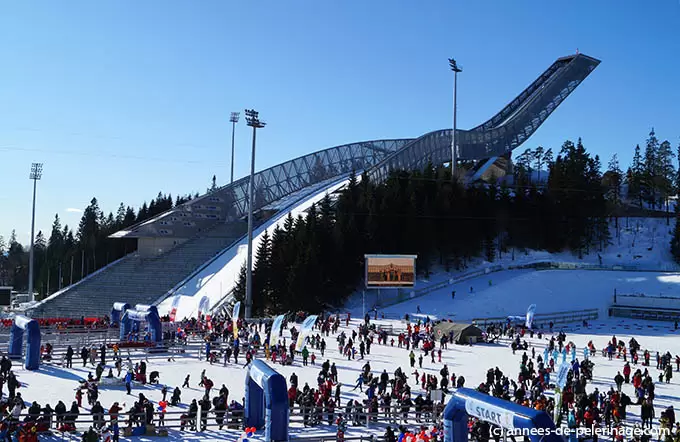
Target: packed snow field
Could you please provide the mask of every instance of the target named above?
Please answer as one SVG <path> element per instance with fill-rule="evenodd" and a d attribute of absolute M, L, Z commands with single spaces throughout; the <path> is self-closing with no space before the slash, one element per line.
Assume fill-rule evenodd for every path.
<path fill-rule="evenodd" d="M 335 345 L 329 345 L 324 359 L 318 354 L 317 366 L 302 367 L 299 360 L 292 366 L 274 365 L 275 369 L 288 378 L 296 372 L 301 388 L 306 382 L 314 388 L 320 363 L 326 359 L 336 363 L 339 381 L 342 385 L 342 405 L 350 399 L 366 399 L 365 394 L 353 389 L 363 365 L 368 361 L 374 373 L 378 374 L 385 370 L 392 374 L 398 365 L 408 374 L 413 396 L 425 392 L 412 379 L 407 349 L 374 344 L 365 360 L 349 360 L 340 356 Z M 431 363 L 430 358 L 424 358 L 422 369 L 415 365 L 419 373 L 438 375 L 445 363 L 454 374 L 466 377 L 466 386 L 474 388 L 486 380 L 486 369 L 497 367 L 512 379 L 516 379 L 520 363 L 521 351 L 514 355 L 507 341 L 496 344 L 483 344 L 471 346 L 450 345 L 442 354 L 442 362 Z M 649 349 L 651 353 L 670 351 L 672 355 L 680 354 L 680 341 L 671 324 L 650 323 L 628 320 L 608 320 L 566 330 L 567 340 L 576 343 L 580 360 L 582 350 L 590 339 L 599 350 L 605 346 L 613 334 L 627 342 L 630 337 L 636 337 L 643 349 Z M 182 406 L 178 408 L 186 411 L 186 403 L 193 399 L 200 399 L 204 389 L 198 386 L 198 379 L 202 370 L 206 370 L 206 376 L 215 381 L 215 390 L 226 384 L 230 391 L 229 398 L 243 401 L 245 369 L 241 366 L 216 364 L 212 365 L 193 358 L 179 359 L 173 363 L 161 358 L 151 358 L 148 363 L 148 370 L 159 370 L 161 383 L 172 387 L 181 386 L 187 373 L 191 375 L 190 388 L 182 388 Z M 74 390 L 92 369 L 79 367 L 77 362 L 72 369 L 43 365 L 38 373 L 17 369 L 16 373 L 22 385 L 20 391 L 25 401 L 54 404 L 61 398 L 68 406 L 74 398 Z M 106 408 L 116 401 L 129 406 L 140 392 L 155 403 L 161 399 L 160 386 L 135 385 L 130 397 L 121 383 L 118 387 L 101 387 L 99 399 Z M 592 358 L 595 363 L 594 377 L 588 391 L 596 387 L 606 392 L 613 384 L 613 377 L 624 367 L 621 359 L 610 360 L 599 355 Z M 665 407 L 680 404 L 680 373 L 669 384 L 657 383 L 655 407 L 657 418 Z M 171 437 L 178 440 L 234 440 L 240 435 L 236 432 L 219 432 L 214 428 L 202 433 L 171 433 Z M 335 428 L 324 425 L 304 430 L 305 437 L 333 433 Z M 526 335 L 526 339 L 530 346 L 536 347 L 537 355 L 542 354 L 547 339 L 530 338 Z M 628 419 L 630 423 L 640 422 L 640 406 L 629 408 Z M 346 437 L 357 436 L 367 433 L 365 428 L 349 426 Z M 622 390 L 631 397 L 635 397 L 632 385 L 626 384 Z M 299 436 L 300 428 L 299 424 L 293 426 L 292 434 Z M 401 325 L 393 321 L 377 321 L 395 326 Z M 658 371 L 650 367 L 652 377 L 656 379 Z M 141 437 L 121 440 L 150 440 Z M 84 402 L 83 413 L 90 409 Z M 356 326 L 359 322 L 353 321 L 349 327 Z M 63 438 L 55 435 L 55 441 Z M 379 434 L 383 430 L 375 429 Z"/>
<path fill-rule="evenodd" d="M 680 296 L 680 275 L 642 272 L 554 271 L 506 271 L 468 281 L 454 288 L 457 292 L 455 300 L 451 300 L 450 289 L 438 292 L 388 308 L 384 312 L 402 317 L 407 313 L 414 317 L 419 305 L 423 314 L 454 319 L 522 314 L 530 303 L 537 303 L 537 313 L 543 313 L 584 308 L 603 308 L 610 302 L 615 287 L 619 293 L 634 292 Z M 203 390 L 198 384 L 201 371 L 206 369 L 206 376 L 214 381 L 216 391 L 224 384 L 229 390 L 229 400 L 243 401 L 245 371 L 244 366 L 213 364 L 198 360 L 195 354 L 176 357 L 176 362 L 169 362 L 166 355 L 149 357 L 147 372 L 160 371 L 160 386 L 134 384 L 131 397 L 127 395 L 123 385 L 100 387 L 99 400 L 106 409 L 115 401 L 130 406 L 140 392 L 156 404 L 161 398 L 161 385 L 168 385 L 171 394 L 174 387 L 182 385 L 187 374 L 191 374 L 190 387 L 182 389 L 181 410 L 186 410 L 189 401 L 202 398 Z M 290 366 L 274 365 L 288 380 L 293 373 L 297 373 L 300 389 L 307 383 L 314 389 L 321 363 L 327 359 L 336 364 L 341 385 L 341 408 L 351 399 L 365 400 L 366 395 L 354 387 L 365 363 L 370 362 L 371 371 L 377 376 L 385 369 L 391 376 L 398 366 L 408 375 L 413 397 L 424 392 L 414 378 L 409 362 L 409 351 L 397 347 L 396 338 L 394 346 L 374 344 L 365 359 L 348 360 L 339 354 L 334 334 L 326 338 L 327 346 L 324 358 L 315 349 L 316 366 L 303 367 L 299 358 Z M 587 325 L 575 324 L 566 330 L 567 342 L 572 341 L 577 345 L 579 360 L 586 342 L 592 340 L 598 350 L 606 346 L 613 334 L 627 342 L 630 337 L 636 337 L 643 351 L 648 348 L 652 355 L 668 351 L 674 356 L 680 353 L 680 341 L 672 324 L 619 319 L 603 319 Z M 511 379 L 517 379 L 522 351 L 514 355 L 506 338 L 499 343 L 468 346 L 450 345 L 442 354 L 442 362 L 432 363 L 429 357 L 423 359 L 422 369 L 415 365 L 418 372 L 437 376 L 445 363 L 451 372 L 466 379 L 465 386 L 474 388 L 486 380 L 486 369 L 497 367 Z M 14 367 L 21 386 L 20 392 L 27 403 L 37 401 L 42 405 L 62 400 L 68 407 L 74 399 L 74 391 L 81 380 L 95 369 L 91 366 L 84 368 L 75 358 L 73 370 L 46 364 L 37 373 Z M 587 386 L 590 393 L 594 387 L 606 392 L 613 383 L 613 377 L 623 368 L 623 361 L 618 359 L 610 361 L 599 353 L 591 359 L 595 362 L 593 381 Z M 657 383 L 654 405 L 657 419 L 666 406 L 680 404 L 680 374 L 675 374 L 670 384 Z M 240 433 L 219 431 L 213 427 L 204 433 L 187 433 L 171 432 L 170 437 L 176 440 L 236 440 Z M 304 430 L 304 436 L 335 434 L 335 427 L 322 425 Z M 536 348 L 536 355 L 542 354 L 550 335 L 541 339 L 525 336 L 526 342 Z M 396 334 L 405 329 L 406 323 L 400 320 L 380 320 L 372 322 L 392 326 Z M 640 421 L 640 406 L 630 406 L 628 412 L 627 426 Z M 347 328 L 343 322 L 340 330 L 348 335 L 359 326 L 360 320 L 356 315 Z M 348 426 L 346 437 L 366 435 L 366 428 Z M 301 423 L 293 423 L 292 436 L 302 436 Z M 632 385 L 624 384 L 623 390 L 631 399 L 635 397 Z M 649 374 L 657 382 L 658 372 L 653 362 Z M 81 414 L 90 410 L 84 399 Z M 151 440 L 144 437 L 128 439 L 121 436 L 121 440 Z M 385 429 L 376 427 L 371 430 L 381 434 Z M 290 343 L 290 334 L 286 331 L 284 335 Z M 141 358 L 132 356 L 133 363 Z M 413 429 L 414 422 L 406 425 Z"/>
<path fill-rule="evenodd" d="M 432 273 L 426 278 L 420 275 L 416 282 L 416 290 L 453 279 L 475 270 L 488 270 L 499 266 L 505 269 L 509 267 L 547 261 L 573 264 L 596 265 L 611 269 L 617 266 L 655 272 L 657 277 L 665 274 L 659 272 L 680 272 L 680 266 L 674 263 L 669 251 L 672 223 L 668 226 L 665 218 L 619 218 L 618 228 L 613 220 L 610 224 L 611 243 L 601 251 L 594 249 L 580 258 L 569 252 L 551 253 L 539 250 L 509 250 L 498 255 L 492 264 L 480 258 L 473 258 L 463 269 L 457 270 L 453 269 L 447 270 L 435 265 Z M 646 286 L 652 281 L 653 277 L 644 273 L 632 272 L 627 276 L 615 271 L 607 287 L 611 296 L 615 288 L 622 293 L 638 290 L 645 291 L 649 294 L 673 296 L 677 292 L 670 280 L 659 280 L 659 285 Z M 369 311 L 375 305 L 389 305 L 397 298 L 396 289 L 384 289 L 380 291 L 374 290 L 360 291 L 351 296 L 347 304 L 348 309 L 355 314 L 361 314 L 364 307 Z M 493 272 L 485 278 L 477 278 L 447 286 L 435 292 L 443 297 L 450 297 L 452 289 L 456 291 L 456 298 L 469 292 L 471 286 L 478 293 L 481 288 L 487 289 L 489 281 L 496 285 L 511 278 L 518 278 L 519 273 Z M 563 277 L 569 280 L 568 287 L 587 288 L 588 278 L 592 278 L 591 283 L 599 286 L 599 278 L 608 278 L 604 274 L 592 277 L 587 272 L 580 275 L 571 271 Z M 513 314 L 501 309 L 490 309 L 498 313 L 463 315 L 463 311 L 456 305 L 456 312 L 446 310 L 438 312 L 439 315 L 456 314 L 453 318 L 459 319 L 470 319 L 474 317 Z M 545 296 L 563 285 L 553 283 L 547 278 L 543 292 Z M 593 286 L 592 291 L 597 293 L 596 302 L 588 308 L 601 308 L 604 304 L 596 305 L 598 300 L 603 299 L 605 304 L 610 299 L 601 298 L 599 288 Z M 558 312 L 558 308 L 552 305 L 543 312 Z M 409 291 L 402 289 L 402 296 L 407 297 Z M 528 276 L 524 278 L 536 278 L 540 280 L 542 276 Z M 587 308 L 572 306 L 566 310 Z M 572 281 L 582 281 L 584 285 L 577 285 Z M 398 304 L 397 310 L 401 309 L 403 304 Z M 530 279 L 523 282 L 530 285 Z M 422 309 L 426 302 L 420 302 Z M 492 296 L 494 292 L 484 292 Z M 647 278 L 637 281 L 639 277 Z M 516 283 L 524 283 L 518 279 Z M 414 307 L 419 304 L 416 300 Z"/>
<path fill-rule="evenodd" d="M 598 308 L 604 315 L 607 308 L 612 302 L 615 289 L 618 294 L 645 294 L 680 298 L 680 275 L 655 272 L 625 272 L 578 270 L 547 270 L 543 271 L 523 270 L 514 270 L 495 273 L 456 284 L 435 291 L 423 297 L 413 299 L 384 309 L 385 314 L 402 315 L 406 312 L 416 313 L 419 306 L 422 314 L 437 318 L 459 320 L 471 320 L 475 318 L 499 317 L 524 314 L 528 305 L 537 304 L 537 313 L 549 313 L 590 308 Z M 450 298 L 452 290 L 456 292 L 454 301 Z M 361 308 L 355 308 L 354 312 L 361 315 Z"/>

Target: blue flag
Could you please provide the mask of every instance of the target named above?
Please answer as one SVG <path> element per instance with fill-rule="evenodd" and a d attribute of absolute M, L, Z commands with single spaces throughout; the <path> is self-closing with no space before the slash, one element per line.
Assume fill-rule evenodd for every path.
<path fill-rule="evenodd" d="M 557 376 L 556 385 L 561 389 L 565 386 L 567 381 L 567 377 L 570 367 L 570 365 L 566 363 L 562 363 L 559 367 L 557 372 Z"/>

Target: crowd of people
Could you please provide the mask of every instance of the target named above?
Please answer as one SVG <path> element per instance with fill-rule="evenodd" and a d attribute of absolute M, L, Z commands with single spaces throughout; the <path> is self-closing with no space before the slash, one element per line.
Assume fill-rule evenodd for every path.
<path fill-rule="evenodd" d="M 316 378 L 300 380 L 294 372 L 289 378 L 288 401 L 291 413 L 300 415 L 304 426 L 328 425 L 342 438 L 348 426 L 361 426 L 379 421 L 387 424 L 383 440 L 392 442 L 409 437 L 435 442 L 442 439 L 441 417 L 450 388 L 467 386 L 463 374 L 452 373 L 444 359 L 453 341 L 453 333 L 436 336 L 434 323 L 427 318 L 407 321 L 403 330 L 387 331 L 368 315 L 361 321 L 351 321 L 350 315 L 326 314 L 320 315 L 300 351 L 295 350 L 300 327 L 292 321 L 283 328 L 289 331 L 276 342 L 269 342 L 270 323 L 262 320 L 247 322 L 239 318 L 235 334 L 234 323 L 227 317 L 201 318 L 177 323 L 177 335 L 185 341 L 190 333 L 203 339 L 205 363 L 231 367 L 247 365 L 255 358 L 263 358 L 271 363 L 304 367 L 318 367 Z M 667 351 L 652 352 L 643 349 L 634 337 L 627 343 L 613 336 L 599 355 L 591 340 L 580 359 L 576 357 L 576 348 L 564 332 L 552 333 L 552 323 L 547 336 L 539 332 L 533 340 L 535 332 L 510 323 L 488 326 L 485 335 L 507 343 L 518 360 L 518 373 L 505 373 L 497 367 L 487 367 L 485 381 L 472 387 L 481 392 L 559 416 L 569 428 L 599 426 L 611 430 L 614 439 L 621 442 L 624 425 L 651 428 L 654 417 L 655 385 L 660 382 L 672 382 L 674 369 L 680 372 L 680 357 Z M 7 441 L 14 435 L 27 442 L 46 430 L 74 431 L 79 417 L 83 415 L 83 398 L 87 400 L 90 429 L 83 434 L 83 440 L 118 440 L 121 427 L 129 429 L 154 424 L 162 427 L 169 407 L 182 405 L 183 389 L 193 386 L 189 374 L 181 387 L 161 386 L 162 399 L 155 403 L 143 394 L 132 395 L 133 384 L 160 383 L 160 370 L 150 371 L 144 358 L 135 362 L 121 356 L 119 347 L 82 347 L 78 353 L 83 367 L 92 366 L 93 370 L 79 386 L 69 408 L 61 399 L 53 406 L 36 402 L 27 405 L 16 390 L 20 384 L 11 368 L 11 362 L 4 357 L 0 364 L 0 435 Z M 204 430 L 211 418 L 218 429 L 240 427 L 244 401 L 230 400 L 228 388 L 223 384 L 219 390 L 203 370 L 196 384 L 204 393 L 188 402 L 179 417 L 180 430 Z M 395 359 L 394 370 L 373 371 L 370 356 L 376 345 L 396 347 L 408 362 L 402 366 Z M 621 371 L 613 378 L 610 389 L 601 391 L 592 383 L 597 357 L 621 361 Z M 105 409 L 98 387 L 107 381 L 123 383 L 132 399 L 129 406 L 115 402 Z M 664 442 L 680 442 L 680 426 L 671 405 L 658 416 L 659 427 L 668 430 Z M 343 360 L 365 361 L 353 385 L 339 382 L 337 363 Z M 492 424 L 471 418 L 469 429 L 473 439 L 484 442 L 493 438 Z M 556 370 L 566 360 L 570 367 L 560 392 L 554 393 Z M 640 406 L 641 424 L 632 424 L 627 417 L 631 407 Z M 75 350 L 69 346 L 65 353 L 64 366 L 72 369 Z M 7 385 L 9 395 L 3 396 L 2 385 Z"/>

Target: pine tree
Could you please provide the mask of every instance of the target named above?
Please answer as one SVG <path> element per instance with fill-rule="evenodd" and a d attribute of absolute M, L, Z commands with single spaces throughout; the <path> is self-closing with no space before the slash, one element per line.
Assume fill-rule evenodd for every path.
<path fill-rule="evenodd" d="M 494 262 L 496 257 L 496 246 L 494 238 L 491 236 L 487 236 L 484 240 L 483 247 L 486 261 L 490 262 Z"/>
<path fill-rule="evenodd" d="M 253 269 L 253 311 L 255 315 L 262 316 L 266 315 L 273 300 L 271 299 L 272 295 L 271 284 L 272 280 L 271 267 L 271 241 L 267 230 L 265 230 L 262 235 L 255 257 Z"/>
<path fill-rule="evenodd" d="M 132 207 L 128 206 L 127 207 L 125 213 L 125 218 L 124 216 L 122 228 L 124 228 L 128 227 L 132 225 L 136 222 L 136 216 Z"/>
<path fill-rule="evenodd" d="M 631 172 L 628 177 L 628 196 L 632 199 L 637 199 L 639 207 L 642 208 L 643 204 L 642 182 L 644 173 L 644 166 L 642 161 L 641 150 L 639 144 L 635 148 L 632 163 L 630 168 Z"/>
<path fill-rule="evenodd" d="M 526 149 L 523 153 L 518 156 L 515 162 L 515 181 L 517 185 L 521 186 L 525 186 L 531 184 L 532 165 L 534 161 L 535 156 L 531 149 Z"/>
<path fill-rule="evenodd" d="M 117 210 L 115 221 L 116 229 L 118 230 L 123 228 L 125 220 L 126 213 L 126 209 L 124 204 L 121 202 Z"/>
<path fill-rule="evenodd" d="M 145 220 L 148 219 L 149 215 L 149 210 L 146 202 L 144 202 L 138 211 L 136 219 L 136 222 L 140 222 Z"/>
<path fill-rule="evenodd" d="M 55 255 L 61 253 L 63 245 L 64 239 L 60 219 L 58 214 L 55 214 L 55 218 L 53 222 L 52 228 L 49 240 L 49 246 L 54 254 Z"/>
<path fill-rule="evenodd" d="M 97 270 L 97 260 L 96 253 L 97 245 L 100 239 L 100 234 L 102 230 L 102 223 L 103 215 L 100 209 L 96 198 L 92 198 L 91 202 L 85 209 L 80 221 L 77 235 L 81 248 L 88 250 L 93 260 L 92 270 Z"/>
<path fill-rule="evenodd" d="M 676 204 L 675 217 L 675 225 L 672 238 L 670 244 L 670 250 L 673 257 L 676 262 L 680 264 L 680 208 Z"/>
<path fill-rule="evenodd" d="M 660 196 L 666 209 L 667 215 L 667 223 L 669 223 L 669 218 L 668 214 L 669 208 L 669 199 L 674 193 L 674 184 L 676 172 L 673 162 L 675 156 L 670 142 L 666 140 L 659 145 L 658 155 L 659 169 L 660 167 L 659 174 L 656 178 L 656 183 L 659 190 Z"/>
<path fill-rule="evenodd" d="M 676 170 L 676 174 L 674 178 L 674 190 L 676 197 L 680 192 L 680 143 L 677 148 L 677 152 L 676 157 L 677 158 L 679 163 L 677 168 Z"/>
<path fill-rule="evenodd" d="M 544 164 L 547 166 L 551 166 L 554 161 L 553 156 L 553 152 L 551 148 L 548 148 L 543 155 Z"/>
<path fill-rule="evenodd" d="M 34 246 L 36 250 L 45 250 L 47 246 L 47 242 L 41 230 L 39 230 L 37 234 L 34 242 Z"/>
<path fill-rule="evenodd" d="M 620 168 L 617 154 L 615 153 L 610 160 L 608 165 L 608 169 L 603 178 L 603 182 L 607 188 L 606 197 L 610 204 L 615 218 L 615 227 L 618 235 L 619 230 L 618 219 L 618 212 L 621 205 L 621 186 L 623 182 L 623 174 Z"/>
<path fill-rule="evenodd" d="M 545 151 L 543 147 L 542 146 L 538 146 L 535 150 L 533 156 L 538 174 L 537 179 L 537 180 L 540 185 L 541 180 L 540 179 L 541 169 L 545 163 Z"/>
<path fill-rule="evenodd" d="M 236 283 L 233 290 L 233 293 L 235 301 L 245 302 L 246 296 L 246 264 L 244 263 L 241 267 Z"/>
<path fill-rule="evenodd" d="M 659 148 L 659 142 L 655 134 L 654 128 L 652 129 L 646 142 L 643 165 L 642 188 L 643 199 L 650 205 L 652 209 L 656 209 L 661 186 L 659 180 L 662 174 L 661 162 Z"/>
<path fill-rule="evenodd" d="M 8 243 L 7 260 L 10 276 L 9 274 L 10 284 L 16 288 L 14 289 L 24 290 L 28 287 L 28 260 L 23 246 L 18 242 L 15 230 L 12 230 Z"/>

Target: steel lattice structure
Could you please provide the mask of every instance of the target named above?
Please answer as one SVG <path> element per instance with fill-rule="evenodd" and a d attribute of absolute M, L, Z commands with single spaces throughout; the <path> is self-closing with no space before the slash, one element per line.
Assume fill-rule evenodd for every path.
<path fill-rule="evenodd" d="M 369 169 L 409 143 L 413 139 L 396 139 L 360 142 L 333 147 L 297 158 L 256 173 L 254 177 L 254 209 L 257 210 L 296 192 L 319 183 L 354 172 Z M 133 238 L 163 236 L 170 237 L 188 237 L 219 222 L 235 221 L 247 215 L 248 211 L 248 193 L 249 177 L 246 176 L 211 193 L 201 196 L 153 218 L 116 233 L 110 237 L 117 238 Z"/>
<path fill-rule="evenodd" d="M 559 58 L 536 80 L 511 102 L 493 117 L 484 123 L 470 130 L 457 130 L 457 158 L 461 160 L 481 160 L 508 154 L 527 140 L 576 87 L 596 68 L 600 61 L 582 54 Z M 424 168 L 428 163 L 439 164 L 449 162 L 451 158 L 451 139 L 452 129 L 430 132 L 413 141 L 373 168 L 368 175 L 375 180 L 384 180 L 392 170 Z"/>
<path fill-rule="evenodd" d="M 354 172 L 367 171 L 373 180 L 382 181 L 394 170 L 422 168 L 428 164 L 441 164 L 450 162 L 452 129 L 429 132 L 416 139 L 379 140 L 355 143 L 333 147 L 300 157 L 256 173 L 254 177 L 254 209 L 258 210 L 301 190 Z M 576 87 L 596 68 L 600 61 L 582 54 L 575 54 L 557 60 L 519 95 L 488 121 L 472 129 L 457 131 L 457 158 L 461 160 L 482 160 L 508 154 L 527 140 Z M 213 192 L 197 198 L 151 219 L 114 234 L 113 238 L 169 237 L 190 237 L 218 223 L 239 220 L 248 213 L 248 177 L 244 177 Z"/>

